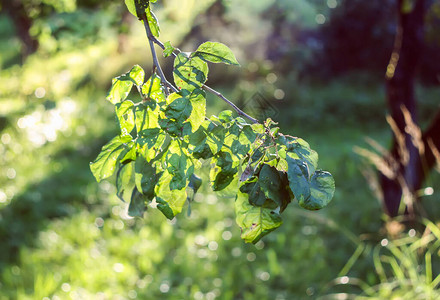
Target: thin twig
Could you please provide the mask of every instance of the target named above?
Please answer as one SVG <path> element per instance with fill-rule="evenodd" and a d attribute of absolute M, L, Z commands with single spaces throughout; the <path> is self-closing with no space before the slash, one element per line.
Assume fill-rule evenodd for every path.
<path fill-rule="evenodd" d="M 248 119 L 252 122 L 254 123 L 258 123 L 260 122 L 256 119 L 250 116 L 237 107 L 235 104 L 230 101 L 224 96 L 219 92 L 213 89 L 206 85 L 203 85 L 202 88 L 211 93 L 215 95 L 221 99 L 229 105 L 236 111 L 238 115 L 242 116 Z"/>
<path fill-rule="evenodd" d="M 236 111 L 238 115 L 242 116 L 248 119 L 254 123 L 259 123 L 258 120 L 250 116 L 237 107 L 236 105 L 229 100 L 219 92 L 206 85 L 203 85 L 202 88 L 211 93 L 215 95 L 221 99 L 229 105 Z M 154 36 L 151 33 L 151 31 L 148 25 L 145 25 L 146 21 L 144 19 L 144 23 L 147 30 L 147 34 L 150 44 L 150 45 L 154 50 L 154 46 L 151 46 L 154 42 L 156 44 L 163 50 L 165 49 L 165 45 Z M 158 72 L 164 74 L 160 68 L 157 58 L 156 52 L 152 50 L 153 56 L 153 60 L 156 59 L 158 68 Z M 160 78 L 169 85 L 168 86 L 174 90 L 175 92 L 179 92 L 173 85 L 166 81 L 165 76 Z M 177 57 L 176 53 L 172 52 L 173 57 Z M 175 49 L 179 52 L 182 52 L 178 49 Z"/>
<path fill-rule="evenodd" d="M 149 26 L 149 24 L 146 15 L 143 15 L 142 18 L 147 35 L 153 59 L 153 63 L 157 70 L 157 72 L 162 82 L 165 86 L 165 92 L 167 97 L 169 94 L 168 87 L 172 89 L 175 92 L 179 92 L 177 88 L 175 88 L 172 84 L 168 82 L 165 76 L 158 60 L 157 54 L 155 49 L 154 44 L 152 37 L 154 37 Z"/>
<path fill-rule="evenodd" d="M 165 46 L 161 41 L 156 38 L 157 37 L 152 36 L 152 38 L 151 38 L 153 42 L 157 44 L 162 50 L 165 50 Z M 172 55 L 175 57 L 177 57 L 177 55 L 173 50 Z M 181 52 L 180 49 L 176 48 L 174 49 L 180 53 Z"/>

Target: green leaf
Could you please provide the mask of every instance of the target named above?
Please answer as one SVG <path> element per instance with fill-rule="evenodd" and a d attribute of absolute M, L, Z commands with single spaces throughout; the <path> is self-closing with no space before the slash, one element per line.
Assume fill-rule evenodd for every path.
<path fill-rule="evenodd" d="M 255 133 L 262 134 L 264 133 L 264 126 L 262 124 L 256 123 L 257 124 L 252 124 L 251 127 Z"/>
<path fill-rule="evenodd" d="M 269 208 L 252 206 L 249 202 L 248 195 L 238 191 L 235 203 L 236 221 L 241 230 L 241 238 L 245 240 L 248 243 L 257 243 L 261 238 L 277 228 L 282 224 L 282 220 L 279 214 Z"/>
<path fill-rule="evenodd" d="M 165 115 L 167 118 L 176 120 L 178 123 L 183 124 L 190 116 L 192 112 L 193 108 L 190 100 L 186 97 L 181 97 L 174 100 L 174 101 L 169 104 L 165 110 Z"/>
<path fill-rule="evenodd" d="M 218 117 L 219 121 L 225 124 L 233 122 L 234 118 L 233 119 L 233 114 L 231 110 L 227 110 L 220 112 L 220 113 Z"/>
<path fill-rule="evenodd" d="M 132 101 L 128 100 L 121 103 L 117 103 L 115 106 L 116 114 L 118 118 L 119 123 L 122 137 L 123 136 L 131 136 L 130 134 L 135 127 L 135 121 L 134 112 L 133 110 L 134 104 Z"/>
<path fill-rule="evenodd" d="M 131 192 L 135 186 L 133 172 L 134 163 L 129 163 L 124 165 L 118 170 L 116 178 L 116 182 L 117 194 L 118 198 L 124 202 L 128 201 L 127 196 L 129 197 L 131 196 Z M 130 192 L 130 195 L 127 195 L 127 192 Z"/>
<path fill-rule="evenodd" d="M 160 78 L 154 73 L 144 84 L 141 89 L 143 96 L 144 94 L 147 100 L 151 99 L 157 101 L 155 102 L 160 103 L 165 102 L 165 96 L 164 91 L 162 87 Z"/>
<path fill-rule="evenodd" d="M 158 124 L 159 114 L 159 107 L 153 103 L 139 103 L 135 108 L 135 118 L 136 128 L 138 133 L 143 131 L 143 130 L 155 128 L 159 128 L 159 122 Z"/>
<path fill-rule="evenodd" d="M 245 125 L 244 127 L 243 125 L 239 138 L 239 142 L 244 145 L 251 144 L 255 142 L 257 135 L 254 131 L 252 127 L 249 125 Z"/>
<path fill-rule="evenodd" d="M 202 184 L 202 179 L 196 175 L 194 174 L 192 174 L 190 180 L 188 187 L 192 189 L 194 192 L 195 195 L 201 186 Z"/>
<path fill-rule="evenodd" d="M 306 209 L 311 210 L 318 210 L 328 205 L 333 197 L 335 189 L 335 183 L 333 178 L 331 174 L 322 170 L 318 170 L 313 174 L 311 181 L 311 195 L 310 197 L 299 202 L 300 206 Z"/>
<path fill-rule="evenodd" d="M 309 176 L 311 176 L 315 171 L 317 167 L 318 163 L 318 154 L 313 150 L 312 150 L 307 142 L 300 138 L 293 137 L 289 136 L 284 136 L 280 135 L 279 142 L 281 141 L 281 144 L 286 146 L 287 151 L 287 155 L 295 159 L 303 160 L 306 164 Z"/>
<path fill-rule="evenodd" d="M 128 163 L 136 160 L 137 150 L 134 142 L 131 141 L 126 144 L 126 149 L 121 153 L 119 161 L 123 164 L 127 164 Z"/>
<path fill-rule="evenodd" d="M 90 167 L 93 174 L 98 182 L 99 182 L 103 179 L 110 177 L 114 173 L 118 159 L 121 153 L 126 149 L 125 145 L 124 140 L 120 138 L 122 137 L 118 136 L 114 138 L 102 148 L 102 150 L 94 162 L 90 163 Z"/>
<path fill-rule="evenodd" d="M 143 195 L 135 188 L 134 187 L 132 194 L 131 200 L 128 209 L 128 215 L 132 217 L 143 217 L 143 215 L 147 208 L 146 203 L 145 203 L 148 199 Z"/>
<path fill-rule="evenodd" d="M 136 9 L 134 0 L 125 0 L 125 2 L 126 6 L 130 13 L 131 13 L 137 17 L 136 13 Z"/>
<path fill-rule="evenodd" d="M 207 61 L 214 63 L 222 63 L 239 66 L 239 64 L 230 48 L 225 45 L 221 43 L 215 42 L 206 42 L 199 46 L 199 47 L 192 55 L 192 57 L 199 57 Z"/>
<path fill-rule="evenodd" d="M 160 178 L 161 174 L 160 172 L 157 172 L 156 168 L 151 165 L 143 156 L 139 156 L 136 160 L 135 165 L 135 183 L 138 190 L 141 193 L 147 198 L 145 199 L 152 200 L 154 197 L 154 190 L 159 178 Z"/>
<path fill-rule="evenodd" d="M 181 152 L 180 154 L 174 153 L 167 159 L 168 165 L 168 169 L 167 167 L 168 172 L 172 175 L 172 179 L 170 183 L 170 189 L 173 190 L 178 189 L 176 190 L 182 189 L 186 187 L 191 176 L 194 170 L 194 167 L 189 165 L 189 160 L 187 156 Z"/>
<path fill-rule="evenodd" d="M 175 96 L 173 101 L 167 105 L 164 111 L 164 115 L 160 118 L 159 123 L 161 128 L 173 136 L 178 136 L 180 137 L 191 133 L 191 124 L 187 121 L 190 116 L 192 112 L 192 106 L 191 102 L 188 97 L 181 96 L 177 98 Z"/>
<path fill-rule="evenodd" d="M 188 94 L 182 91 L 185 96 L 177 94 L 172 94 L 176 96 L 167 98 L 168 106 L 164 109 L 165 116 L 160 119 L 159 124 L 163 129 L 172 135 L 177 136 L 182 136 L 191 134 L 191 132 L 195 132 L 205 120 L 206 110 L 206 104 L 205 93 L 199 89 L 195 89 L 192 93 Z"/>
<path fill-rule="evenodd" d="M 187 90 L 191 92 L 195 89 L 201 89 L 204 83 L 206 82 L 208 73 L 208 64 L 201 59 L 197 57 L 190 58 L 187 53 L 182 52 L 177 55 L 174 62 L 174 70 L 173 74 L 175 83 L 178 88 L 182 90 Z"/>
<path fill-rule="evenodd" d="M 212 163 L 216 166 L 210 170 L 210 178 L 213 190 L 216 191 L 220 191 L 224 189 L 231 184 L 234 178 L 238 173 L 237 167 L 234 167 L 232 157 L 230 153 L 221 151 L 212 159 Z"/>
<path fill-rule="evenodd" d="M 127 76 L 127 80 L 132 80 L 135 85 L 139 87 L 143 84 L 145 77 L 145 73 L 143 69 L 139 65 L 135 65 L 130 71 L 129 73 L 124 76 Z"/>
<path fill-rule="evenodd" d="M 205 125 L 207 128 L 209 125 L 209 121 L 205 121 L 202 126 L 200 126 L 198 130 L 189 136 L 189 149 L 191 152 L 194 158 L 198 159 L 202 158 L 204 159 L 208 159 L 212 157 L 213 155 L 211 149 L 207 143 L 207 138 Z"/>
<path fill-rule="evenodd" d="M 142 18 L 142 15 L 146 14 L 145 15 L 148 21 L 151 31 L 154 36 L 158 37 L 160 31 L 158 21 L 155 15 L 152 13 L 151 8 L 149 4 L 154 2 L 155 4 L 156 0 L 125 0 L 125 3 L 127 7 L 131 14 L 140 19 Z M 136 2 L 138 3 L 138 7 L 136 7 Z"/>
<path fill-rule="evenodd" d="M 289 186 L 296 198 L 299 202 L 303 202 L 309 198 L 311 193 L 310 189 L 309 176 L 306 164 L 300 160 L 294 159 L 288 156 L 287 160 L 288 166 L 288 171 L 287 173 L 289 182 Z"/>
<path fill-rule="evenodd" d="M 160 179 L 158 184 L 156 185 L 155 192 L 156 196 L 157 208 L 169 219 L 173 219 L 175 215 L 181 212 L 184 205 L 187 199 L 187 196 L 185 188 L 178 190 L 177 189 L 173 190 L 170 189 L 170 184 L 172 179 L 172 175 L 166 170 Z"/>
<path fill-rule="evenodd" d="M 169 57 L 168 56 L 172 55 L 173 51 L 175 51 L 175 48 L 171 45 L 170 41 L 168 41 L 164 43 L 165 50 L 164 48 L 163 52 L 163 56 L 165 57 Z"/>
<path fill-rule="evenodd" d="M 208 145 L 212 153 L 215 155 L 221 150 L 224 144 L 227 130 L 222 126 L 217 125 L 216 127 L 213 123 L 209 123 L 209 124 L 205 131 L 207 137 L 206 142 Z"/>
<path fill-rule="evenodd" d="M 112 86 L 106 99 L 112 103 L 115 104 L 125 100 L 132 89 L 133 83 L 130 81 L 119 80 L 118 78 L 114 78 L 112 81 Z"/>
<path fill-rule="evenodd" d="M 139 134 L 136 142 L 139 146 L 139 151 L 143 156 L 149 162 L 158 158 L 158 153 L 166 149 L 169 144 L 166 138 L 167 137 L 164 131 L 159 128 L 152 128 L 150 129 L 145 129 L 141 132 Z"/>
<path fill-rule="evenodd" d="M 174 137 L 180 137 L 182 134 L 183 126 L 184 125 L 180 124 L 174 120 L 166 119 L 167 118 L 163 119 L 161 118 L 159 121 L 159 123 L 160 127 L 170 135 Z"/>
<path fill-rule="evenodd" d="M 192 132 L 194 132 L 199 129 L 199 128 L 203 123 L 205 121 L 206 113 L 206 94 L 203 90 L 197 89 L 195 89 L 191 94 L 189 98 L 192 108 L 192 110 L 188 120 L 191 124 Z"/>
<path fill-rule="evenodd" d="M 258 181 L 261 188 L 267 198 L 273 200 L 278 206 L 282 206 L 283 200 L 289 198 L 288 192 L 283 184 L 281 177 L 277 169 L 268 165 L 269 164 L 263 164 L 260 172 Z"/>
<path fill-rule="evenodd" d="M 258 177 L 254 176 L 253 178 L 242 183 L 239 190 L 243 193 L 244 193 L 248 194 L 249 202 L 251 205 L 256 206 L 262 206 L 266 203 L 266 198 L 265 194 L 262 190 L 259 183 Z"/>
<path fill-rule="evenodd" d="M 134 84 L 139 87 L 142 85 L 145 76 L 145 72 L 139 65 L 135 65 L 129 72 L 125 74 L 115 78 L 113 78 L 112 82 L 112 86 L 107 97 L 107 100 L 114 104 L 124 101 L 128 96 Z"/>
<path fill-rule="evenodd" d="M 151 32 L 155 37 L 159 37 L 160 31 L 159 21 L 158 20 L 154 13 L 150 10 L 152 9 L 150 8 L 146 10 L 147 18 Z"/>

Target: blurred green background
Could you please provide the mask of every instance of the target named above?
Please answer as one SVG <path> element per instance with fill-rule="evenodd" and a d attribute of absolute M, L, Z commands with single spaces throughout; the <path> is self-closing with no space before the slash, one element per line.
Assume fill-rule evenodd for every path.
<path fill-rule="evenodd" d="M 396 29 L 395 1 L 327 0 L 228 0 L 224 1 L 162 0 L 154 6 L 162 28 L 161 41 L 168 41 L 185 51 L 191 51 L 206 40 L 220 41 L 231 46 L 241 64 L 241 69 L 214 65 L 208 84 L 222 92 L 246 111 L 261 119 L 267 115 L 280 122 L 281 132 L 305 138 L 320 155 L 320 166 L 334 174 L 337 187 L 334 199 L 328 207 L 319 212 L 307 212 L 295 206 L 284 212 L 284 225 L 255 245 L 243 244 L 234 219 L 234 198 L 211 192 L 206 180 L 189 216 L 184 213 L 170 223 L 155 209 L 149 209 L 144 219 L 132 219 L 126 215 L 127 205 L 116 198 L 113 179 L 96 184 L 88 166 L 108 140 L 118 133 L 118 125 L 111 104 L 104 99 L 112 79 L 138 63 L 147 70 L 151 67 L 151 58 L 142 25 L 128 13 L 122 1 L 64 0 L 13 0 L 0 3 L 0 299 L 311 299 L 357 295 L 366 291 L 351 278 L 359 278 L 368 286 L 376 286 L 384 281 L 378 274 L 375 251 L 398 238 L 407 238 L 410 245 L 419 242 L 423 232 L 403 230 L 394 237 L 384 224 L 384 214 L 374 186 L 375 170 L 352 151 L 354 146 L 366 147 L 365 136 L 373 138 L 385 147 L 389 146 L 391 134 L 385 119 L 387 113 L 384 76 Z M 427 14 L 426 47 L 418 74 L 417 93 L 420 123 L 425 126 L 440 106 L 440 23 L 438 6 L 433 6 Z M 438 235 L 431 239 L 432 269 L 428 272 L 426 257 L 408 258 L 415 273 L 422 282 L 438 274 Z M 423 204 L 433 225 L 440 220 L 438 193 L 423 196 Z M 209 97 L 209 113 L 216 114 L 226 107 L 215 98 Z M 440 188 L 439 173 L 433 172 L 426 184 L 434 189 Z M 165 71 L 170 75 L 172 59 L 162 59 Z"/>

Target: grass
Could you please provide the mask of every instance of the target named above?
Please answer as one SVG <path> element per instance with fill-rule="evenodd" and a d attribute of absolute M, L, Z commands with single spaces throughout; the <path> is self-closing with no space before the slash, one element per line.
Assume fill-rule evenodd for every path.
<path fill-rule="evenodd" d="M 373 285 L 369 285 L 362 279 L 345 276 L 338 278 L 333 282 L 337 285 L 346 286 L 357 286 L 361 292 L 357 294 L 341 293 L 327 295 L 325 299 L 360 299 L 364 300 L 371 299 L 438 299 L 440 295 L 438 288 L 440 281 L 440 276 L 438 273 L 438 252 L 440 245 L 440 231 L 437 225 L 425 219 L 421 221 L 426 227 L 425 231 L 421 234 L 417 234 L 414 229 L 400 233 L 398 237 L 390 240 L 385 238 L 373 248 L 367 249 L 361 249 L 360 253 L 366 250 L 372 255 L 374 266 L 379 283 Z"/>

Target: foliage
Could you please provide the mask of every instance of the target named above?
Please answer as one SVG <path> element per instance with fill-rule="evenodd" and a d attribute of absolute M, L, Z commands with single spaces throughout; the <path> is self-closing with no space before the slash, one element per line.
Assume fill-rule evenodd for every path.
<path fill-rule="evenodd" d="M 169 220 L 181 212 L 185 203 L 193 201 L 188 192 L 195 195 L 201 180 L 195 173 L 202 167 L 202 161 L 211 160 L 210 182 L 214 191 L 221 191 L 230 188 L 237 193 L 236 206 L 237 222 L 242 230 L 242 238 L 247 242 L 255 243 L 282 224 L 281 214 L 294 197 L 304 209 L 318 210 L 329 204 L 334 192 L 334 181 L 331 174 L 317 169 L 318 156 L 303 139 L 281 134 L 275 122 L 268 118 L 262 125 L 232 105 L 239 114 L 250 119 L 250 124 L 243 117 L 234 117 L 232 111 L 223 111 L 217 116 L 206 117 L 206 90 L 213 91 L 205 86 L 208 76 L 208 62 L 239 65 L 234 55 L 226 45 L 216 42 L 205 42 L 193 53 L 181 52 L 176 48 L 177 55 L 168 44 L 165 55 L 175 54 L 173 75 L 176 88 L 165 79 L 152 48 L 155 67 L 153 75 L 145 82 L 145 72 L 138 64 L 125 74 L 113 79 L 112 86 L 107 99 L 114 104 L 120 127 L 121 133 L 106 145 L 90 167 L 98 182 L 116 173 L 117 194 L 124 201 L 129 201 L 129 216 L 142 216 L 149 203 L 153 203 Z M 151 10 L 150 1 L 126 0 L 130 12 L 144 22 L 151 45 L 160 32 L 157 19 Z M 135 85 L 142 101 L 135 103 L 127 98 Z"/>

